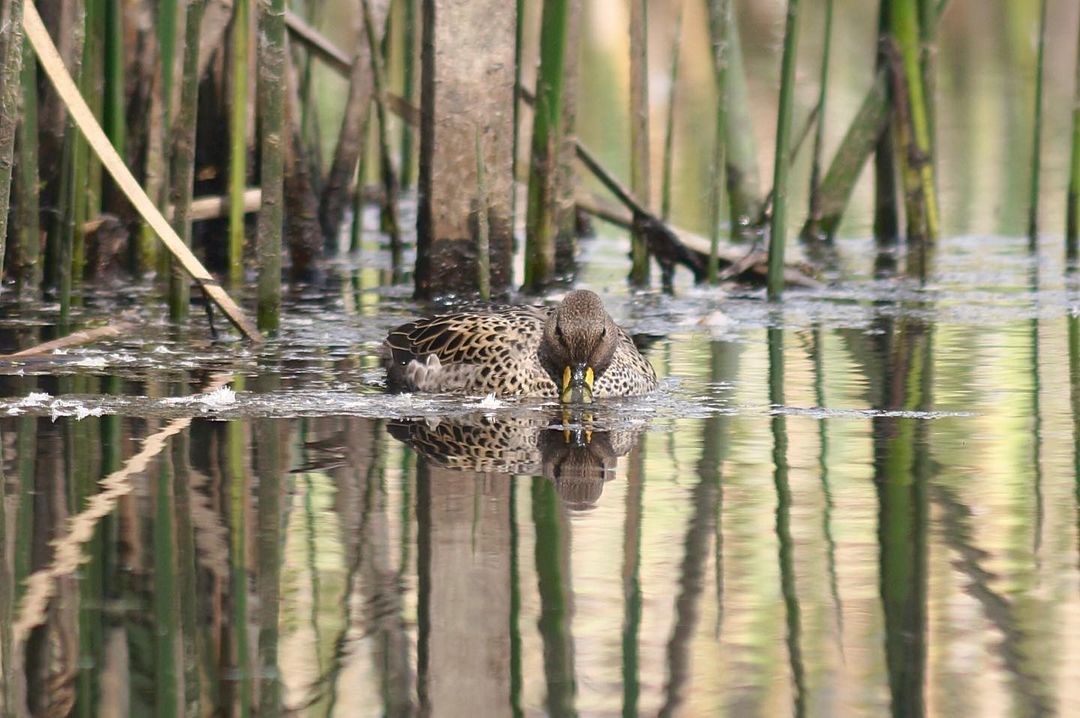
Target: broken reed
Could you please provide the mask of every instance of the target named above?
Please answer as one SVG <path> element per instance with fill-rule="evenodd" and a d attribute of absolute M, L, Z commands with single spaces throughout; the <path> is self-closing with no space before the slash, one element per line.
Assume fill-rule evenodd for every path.
<path fill-rule="evenodd" d="M 784 261 L 787 207 L 788 201 L 788 178 L 790 167 L 790 153 L 796 60 L 799 0 L 789 0 L 786 18 L 776 139 L 773 184 L 773 212 L 770 226 L 767 287 L 769 300 L 777 300 L 781 298 L 784 282 Z"/>

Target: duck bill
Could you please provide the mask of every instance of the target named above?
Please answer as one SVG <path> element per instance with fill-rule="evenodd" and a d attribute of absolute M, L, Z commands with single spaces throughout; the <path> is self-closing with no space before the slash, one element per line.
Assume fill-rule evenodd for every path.
<path fill-rule="evenodd" d="M 566 366 L 564 370 L 560 398 L 563 403 L 591 403 L 593 399 L 594 370 L 582 362 L 571 366 Z"/>

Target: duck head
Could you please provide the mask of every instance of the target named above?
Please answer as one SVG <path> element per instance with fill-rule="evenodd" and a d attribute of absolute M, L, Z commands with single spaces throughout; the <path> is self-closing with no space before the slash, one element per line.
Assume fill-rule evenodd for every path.
<path fill-rule="evenodd" d="M 564 403 L 590 403 L 593 399 L 593 388 L 595 381 L 609 367 L 618 344 L 619 329 L 606 311 L 599 297 L 589 290 L 577 290 L 569 293 L 547 318 L 539 350 L 539 358 L 546 371 L 559 388 L 560 400 Z"/>

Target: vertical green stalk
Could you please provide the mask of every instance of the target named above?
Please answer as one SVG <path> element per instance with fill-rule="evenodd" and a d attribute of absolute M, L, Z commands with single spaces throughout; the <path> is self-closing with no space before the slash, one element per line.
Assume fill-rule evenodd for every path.
<path fill-rule="evenodd" d="M 0 87 L 0 277 L 2 273 L 6 244 L 13 162 L 14 144 L 19 112 L 19 94 L 21 69 L 23 54 L 23 43 L 22 22 L 23 0 L 9 0 L 8 7 L 10 28 L 7 35 L 2 72 L 2 87 Z"/>
<path fill-rule="evenodd" d="M 920 52 L 920 34 L 916 0 L 894 0 L 889 4 L 891 29 L 897 45 L 904 74 L 905 102 L 900 102 L 898 106 L 906 106 L 906 121 L 898 130 L 901 140 L 899 151 L 904 179 L 909 243 L 933 243 L 938 235 L 938 211 L 929 131 L 928 104 L 919 64 Z"/>
<path fill-rule="evenodd" d="M 1072 141 L 1067 202 L 1066 243 L 1066 256 L 1071 261 L 1075 261 L 1080 253 L 1080 30 L 1078 30 L 1077 52 L 1074 85 Z"/>
<path fill-rule="evenodd" d="M 826 107 L 831 51 L 833 11 L 834 4 L 833 0 L 826 0 L 822 56 L 819 83 L 819 92 L 817 104 L 817 118 L 813 148 L 812 165 L 810 184 L 810 203 L 809 212 L 811 217 L 819 217 L 821 209 L 820 189 L 822 172 L 822 160 L 826 112 Z"/>
<path fill-rule="evenodd" d="M 173 207 L 172 226 L 187 246 L 191 247 L 191 228 L 190 209 L 193 193 L 195 149 L 198 97 L 198 60 L 201 20 L 207 0 L 189 0 L 187 7 L 181 95 L 175 131 L 172 168 L 171 195 Z M 177 261 L 170 259 L 170 292 L 169 296 L 170 316 L 173 321 L 182 321 L 187 318 L 190 299 L 190 280 Z"/>
<path fill-rule="evenodd" d="M 257 318 L 259 329 L 275 334 L 280 324 L 282 223 L 283 211 L 283 165 L 285 124 L 283 111 L 285 85 L 284 66 L 285 0 L 259 0 L 259 99 L 261 114 L 261 173 L 262 201 L 258 221 L 257 260 L 259 269 Z"/>
<path fill-rule="evenodd" d="M 567 40 L 568 0 L 543 0 L 540 41 L 540 64 L 537 80 L 529 178 L 526 230 L 525 289 L 538 293 L 554 279 L 555 265 L 555 248 L 558 225 L 556 218 L 556 178 L 558 174 L 559 148 L 562 142 L 563 92 Z"/>
<path fill-rule="evenodd" d="M 477 127 L 475 133 L 475 147 L 477 174 L 478 196 L 476 217 L 477 227 L 477 284 L 480 297 L 485 300 L 490 299 L 490 244 L 488 210 L 488 195 L 486 187 L 481 130 Z"/>
<path fill-rule="evenodd" d="M 936 156 L 936 110 L 935 101 L 936 75 L 935 71 L 936 35 L 939 16 L 949 0 L 918 0 L 920 51 L 919 55 L 920 75 L 922 79 L 925 94 L 928 99 L 927 108 L 927 118 L 929 133 L 929 144 L 932 156 Z"/>
<path fill-rule="evenodd" d="M 60 305 L 59 329 L 66 334 L 70 317 L 73 270 L 76 264 L 76 243 L 81 240 L 81 226 L 77 226 L 82 216 L 80 198 L 81 193 L 85 186 L 85 168 L 80 161 L 80 146 L 85 147 L 85 141 L 75 126 L 70 116 L 66 119 L 62 154 L 60 188 L 54 227 L 55 242 L 58 246 L 58 260 L 54 265 L 58 281 Z M 82 87 L 83 62 L 86 12 L 83 2 L 76 0 L 71 27 L 75 37 L 72 43 L 72 76 L 78 86 Z"/>
<path fill-rule="evenodd" d="M 784 257 L 790 157 L 789 152 L 792 123 L 796 61 L 798 8 L 800 0 L 789 0 L 786 18 L 774 166 L 774 197 L 769 240 L 767 285 L 769 300 L 781 299 L 784 283 Z"/>
<path fill-rule="evenodd" d="M 676 100 L 677 96 L 678 75 L 681 46 L 684 5 L 680 4 L 676 17 L 669 75 L 669 87 L 664 137 L 661 196 L 661 218 L 666 221 L 670 218 L 671 202 L 671 186 L 673 163 L 673 148 Z"/>
<path fill-rule="evenodd" d="M 24 41 L 21 74 L 22 114 L 18 129 L 19 158 L 18 163 L 18 181 L 16 185 L 17 221 L 15 236 L 17 247 L 17 261 L 14 269 L 16 282 L 19 292 L 24 294 L 39 295 L 42 278 L 41 245 L 39 210 L 38 117 L 37 74 L 36 56 L 29 44 Z"/>
<path fill-rule="evenodd" d="M 651 203 L 649 133 L 647 23 L 648 0 L 630 0 L 630 127 L 631 161 L 631 190 L 642 206 L 649 207 Z M 631 241 L 631 260 L 632 264 L 629 280 L 632 287 L 643 288 L 649 285 L 649 255 L 645 236 L 640 231 L 632 230 Z"/>
<path fill-rule="evenodd" d="M 519 155 L 520 113 L 523 86 L 521 81 L 525 4 L 526 0 L 515 0 L 516 9 L 515 28 L 515 57 L 514 80 L 513 123 L 512 156 L 512 178 L 516 184 L 518 176 Z M 511 196 L 511 222 L 516 221 L 517 213 L 517 191 L 512 191 Z"/>
<path fill-rule="evenodd" d="M 78 284 L 83 278 L 86 267 L 85 224 L 100 212 L 100 165 L 81 132 L 73 129 L 74 154 L 72 198 L 73 227 L 70 275 L 71 283 Z M 78 86 L 96 118 L 101 119 L 102 99 L 100 90 L 101 44 L 104 15 L 102 0 L 86 0 L 83 19 L 85 24 L 81 66 L 78 78 Z"/>
<path fill-rule="evenodd" d="M 239 286 L 243 278 L 243 250 L 245 230 L 244 196 L 247 180 L 247 135 L 249 36 L 250 23 L 249 0 L 236 0 L 232 23 L 231 77 L 229 184 L 229 207 L 228 276 L 232 286 Z"/>
<path fill-rule="evenodd" d="M 404 0 L 404 18 L 402 30 L 403 76 L 402 97 L 410 103 L 414 103 L 415 97 L 417 6 L 418 0 Z M 411 125 L 405 121 L 402 125 L 400 156 L 400 183 L 402 188 L 407 189 L 414 184 L 414 134 Z M 515 138 L 516 136 L 516 116 L 518 99 L 515 93 Z M 519 6 L 518 27 L 520 45 L 520 35 L 521 19 Z"/>
<path fill-rule="evenodd" d="M 710 36 L 713 44 L 714 76 L 716 91 L 716 120 L 710 174 L 709 216 L 710 248 L 707 266 L 707 279 L 710 284 L 716 284 L 718 273 L 718 255 L 721 227 L 721 215 L 726 164 L 727 147 L 730 140 L 728 111 L 729 39 L 729 25 L 733 22 L 731 0 L 710 0 L 708 7 L 709 15 Z"/>
<path fill-rule="evenodd" d="M 1038 217 L 1041 162 L 1044 69 L 1046 34 L 1047 0 L 1041 0 L 1035 85 L 1033 134 L 1032 141 L 1031 170 L 1029 190 L 1029 208 L 1028 225 L 1029 249 L 1034 252 L 1037 248 L 1038 236 Z"/>

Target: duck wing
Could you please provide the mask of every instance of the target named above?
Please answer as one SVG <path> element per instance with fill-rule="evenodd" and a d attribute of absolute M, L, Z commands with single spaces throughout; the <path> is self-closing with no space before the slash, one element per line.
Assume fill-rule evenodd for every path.
<path fill-rule="evenodd" d="M 392 391 L 452 391 L 515 393 L 499 385 L 500 377 L 511 374 L 524 363 L 533 364 L 548 312 L 542 308 L 520 307 L 501 311 L 467 312 L 439 315 L 407 323 L 392 330 L 385 340 L 388 357 L 388 389 Z"/>

